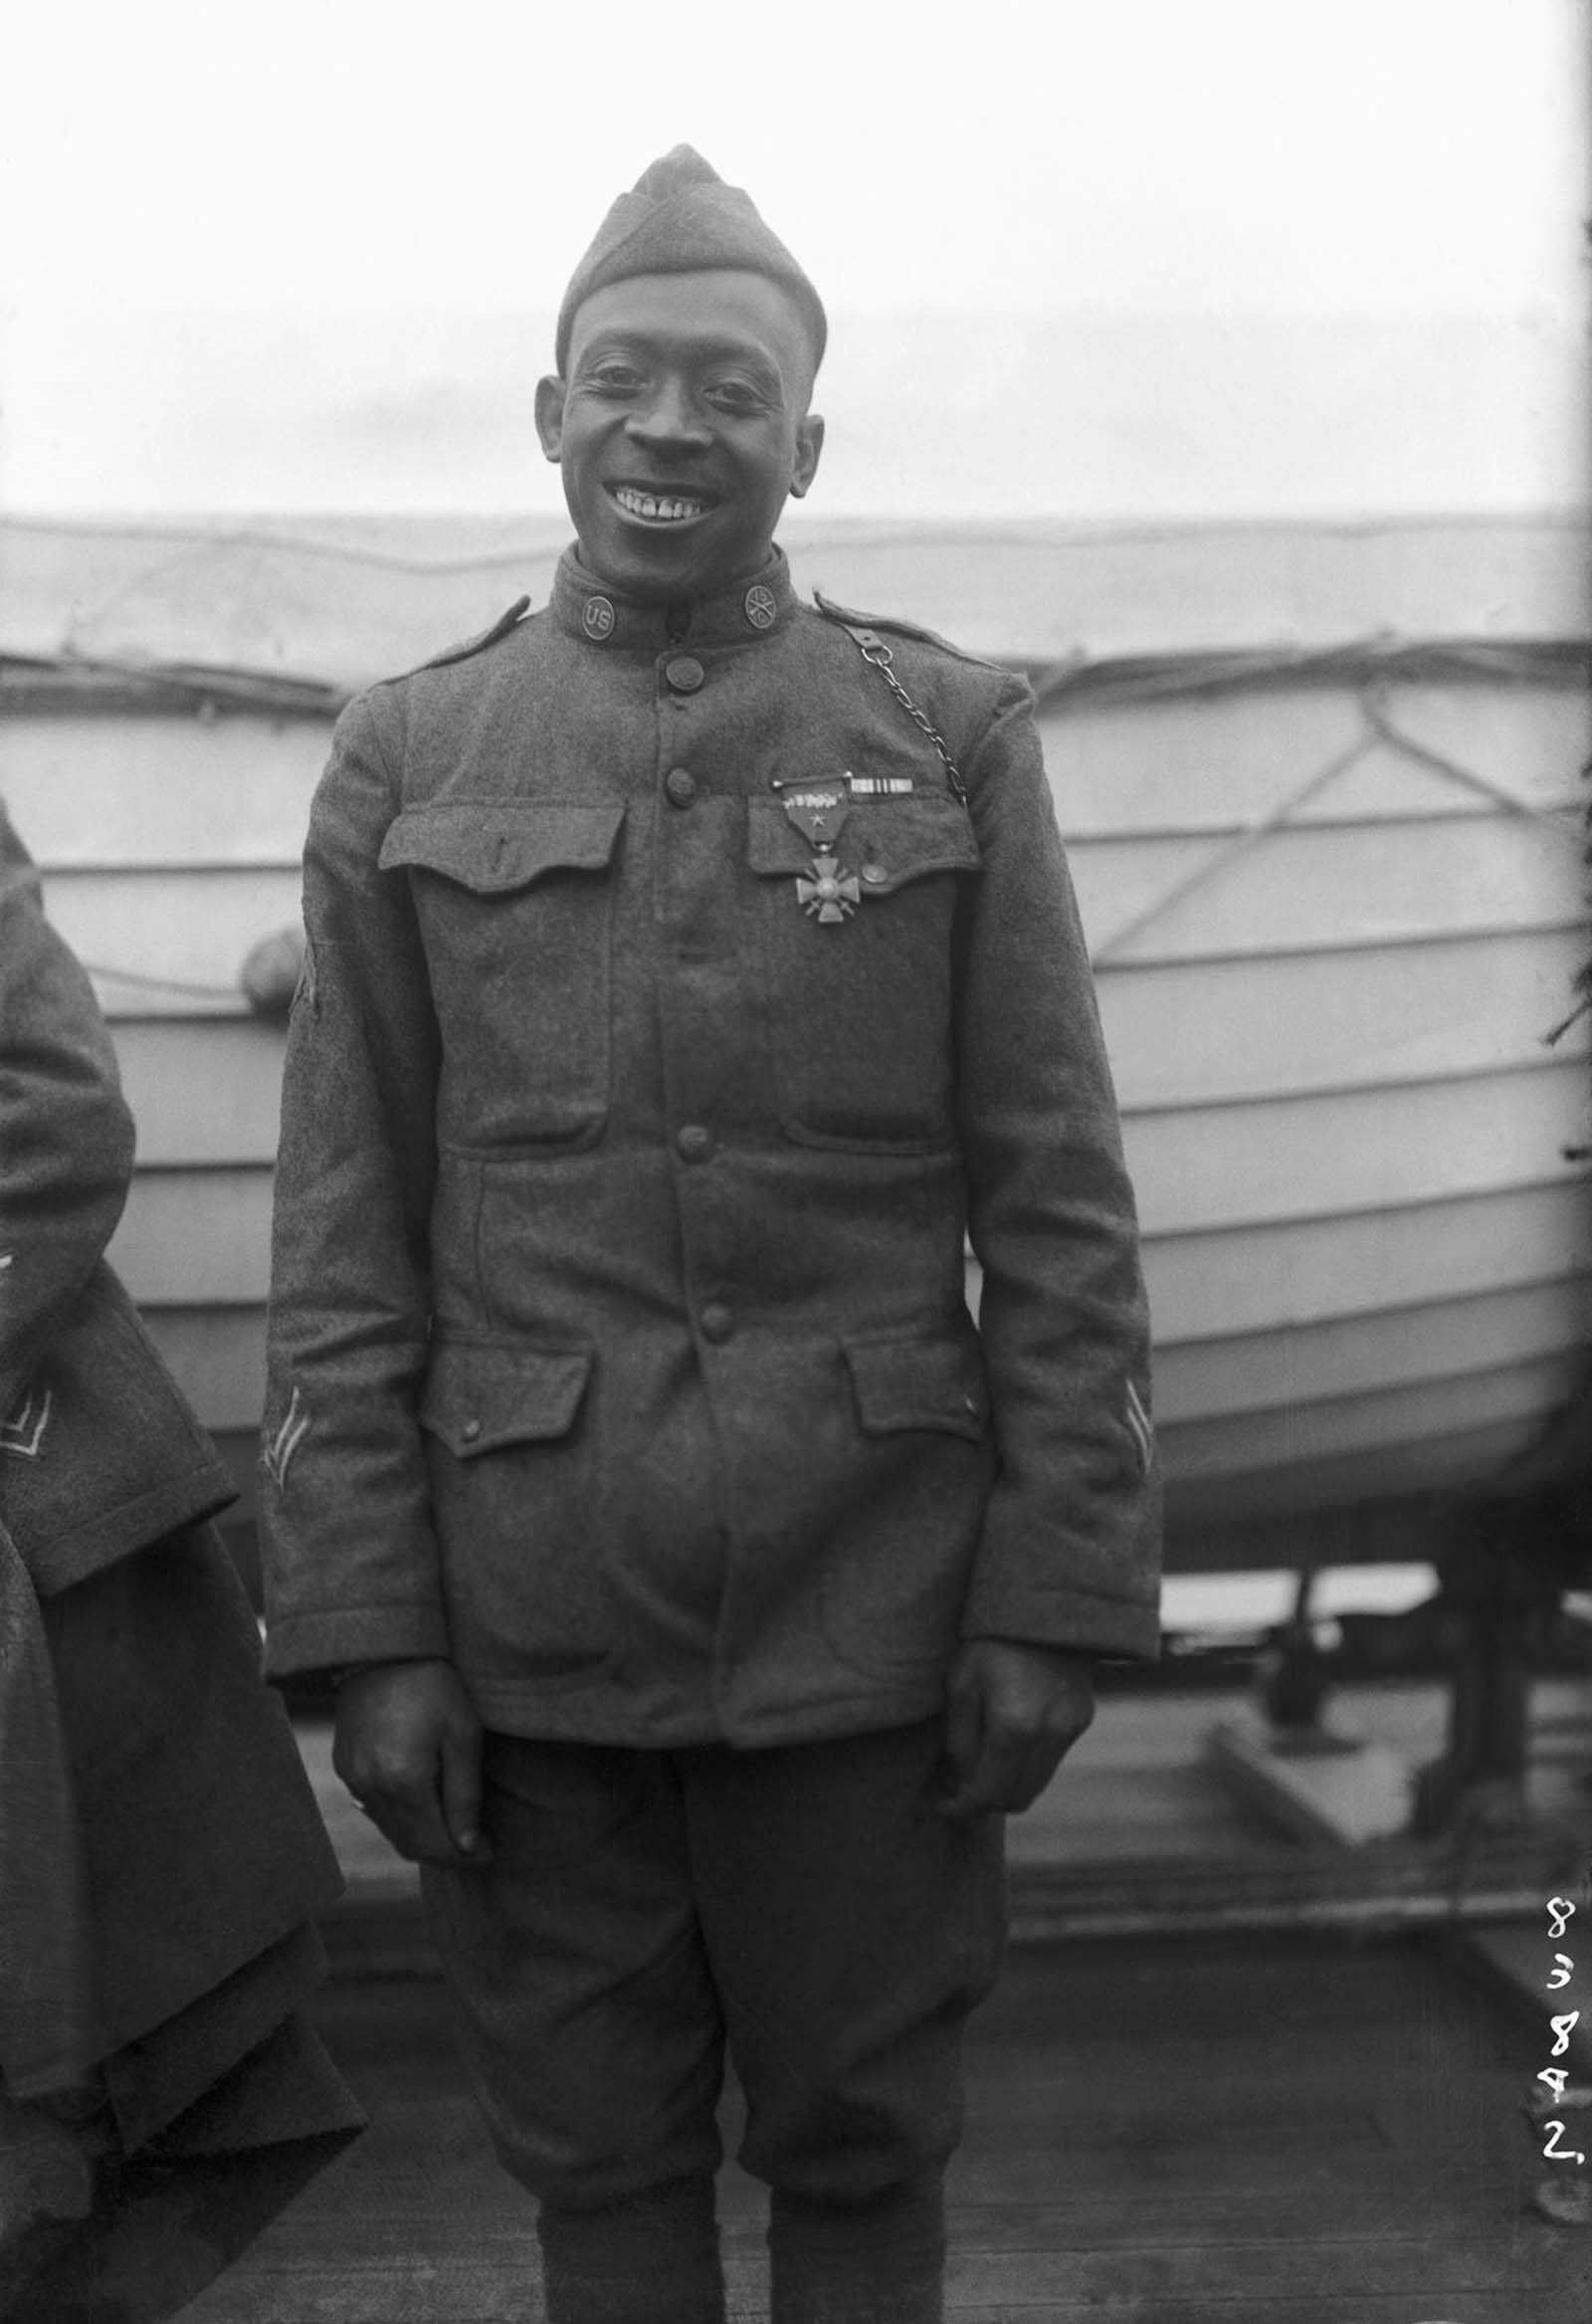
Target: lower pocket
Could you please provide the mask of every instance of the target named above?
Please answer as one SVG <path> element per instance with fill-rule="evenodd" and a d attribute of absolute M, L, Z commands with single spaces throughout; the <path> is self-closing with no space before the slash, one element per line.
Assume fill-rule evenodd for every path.
<path fill-rule="evenodd" d="M 955 1650 L 995 1462 L 981 1353 L 970 1333 L 848 1342 L 845 1349 L 859 1427 L 867 1443 L 857 1491 L 827 1548 L 821 1583 L 821 1618 L 830 1644 L 844 1661 L 868 1675 L 904 1677 L 947 1666 Z"/>
<path fill-rule="evenodd" d="M 617 1659 L 621 1634 L 598 1534 L 592 1523 L 592 1435 L 584 1415 L 593 1364 L 591 1350 L 460 1340 L 437 1344 L 418 1415 L 428 1443 L 433 1504 L 454 1652 L 467 1671 L 550 1687 L 581 1685 L 600 1677 Z"/>

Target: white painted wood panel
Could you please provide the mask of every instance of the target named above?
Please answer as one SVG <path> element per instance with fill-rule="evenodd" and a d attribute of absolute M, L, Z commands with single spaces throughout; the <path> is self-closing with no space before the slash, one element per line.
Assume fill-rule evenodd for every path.
<path fill-rule="evenodd" d="M 1298 1222 L 1240 1226 L 1223 1233 L 1152 1236 L 1145 1245 L 1145 1270 L 1158 1349 L 1410 1307 L 1506 1287 L 1540 1283 L 1592 1265 L 1592 1205 L 1586 1185 L 1568 1180 L 1428 1204 Z"/>
<path fill-rule="evenodd" d="M 1175 1525 L 1266 1519 L 1475 1480 L 1531 1435 L 1588 1336 L 1589 1195 L 1558 1150 L 1587 1137 L 1586 1024 L 1549 1057 L 1537 1044 L 1569 1012 L 1586 927 L 1580 848 L 1588 700 L 1540 662 L 1528 678 L 1390 680 L 1373 698 L 1397 734 L 1367 742 L 1370 697 L 1325 677 L 1152 702 L 1061 695 L 1042 714 L 1051 773 L 1100 970 L 1101 1004 L 1140 1189 Z M 183 1378 L 247 1475 L 259 1408 L 281 1029 L 250 1019 L 235 980 L 251 945 L 298 920 L 299 848 L 330 721 L 222 715 L 21 717 L 7 725 L 5 786 L 69 942 L 124 980 L 104 985 L 140 1130 L 140 1168 L 115 1250 Z M 1339 645 L 1372 637 L 1563 640 L 1584 634 L 1588 571 L 1580 527 L 1416 525 L 1137 530 L 1057 538 L 1032 528 L 973 547 L 965 530 L 836 528 L 800 541 L 797 574 L 850 601 L 913 612 L 973 648 L 1016 657 Z M 394 669 L 490 618 L 525 578 L 540 592 L 556 538 L 517 555 L 514 527 L 430 531 L 423 553 L 478 557 L 453 571 L 410 562 L 420 533 L 354 527 L 344 549 L 324 539 L 28 538 L 23 579 L 41 637 L 55 602 L 73 641 L 135 653 L 211 653 L 352 680 Z M 1280 823 L 1235 853 L 1230 841 L 1271 817 Z"/>
<path fill-rule="evenodd" d="M 1511 1369 L 1592 1345 L 1592 1272 L 1567 1280 L 1275 1332 L 1157 1347 L 1154 1395 L 1156 1423 L 1162 1429 L 1396 1388 L 1418 1381 Z M 256 1425 L 264 1395 L 264 1309 L 262 1305 L 188 1308 L 161 1305 L 144 1312 L 167 1361 L 212 1427 Z"/>
<path fill-rule="evenodd" d="M 1397 681 L 1386 688 L 1381 705 L 1400 735 L 1488 782 L 1528 810 L 1542 811 L 1565 805 L 1584 810 L 1589 794 L 1584 772 L 1592 745 L 1592 698 L 1584 678 L 1553 687 L 1534 680 L 1426 685 Z"/>
<path fill-rule="evenodd" d="M 1533 823 L 1470 817 L 1427 825 L 1391 824 L 1376 832 L 1327 830 L 1277 832 L 1236 860 L 1218 861 L 1218 842 L 1086 842 L 1073 850 L 1073 868 L 1087 931 L 1104 965 L 1352 950 L 1470 932 L 1573 929 L 1584 926 L 1578 834 Z M 56 872 L 46 879 L 47 908 L 69 943 L 108 985 L 120 977 L 201 987 L 211 1005 L 230 1008 L 241 962 L 255 941 L 298 920 L 300 878 L 297 870 L 196 870 L 175 878 L 155 872 Z M 1197 862 L 1209 867 L 1198 887 L 1171 902 Z M 117 995 L 124 1011 L 137 992 L 131 982 Z"/>
<path fill-rule="evenodd" d="M 285 1035 L 283 1024 L 251 1017 L 211 1023 L 176 1018 L 117 1023 L 113 1029 L 124 1092 L 136 1125 L 140 1167 L 273 1162 L 277 1148 Z"/>
<path fill-rule="evenodd" d="M 1573 1007 L 1573 978 L 1586 950 L 1579 931 L 1321 957 L 1307 955 L 1271 962 L 1263 975 L 1250 961 L 1109 971 L 1100 978 L 1101 1011 L 1123 1114 L 1294 1093 L 1380 1085 L 1586 1058 L 1592 1025 L 1585 1017 L 1549 1052 L 1541 1036 Z M 114 1030 L 125 1090 L 138 1124 L 140 1158 L 150 1163 L 266 1162 L 275 1154 L 284 1038 L 281 1026 L 246 1017 L 221 1022 L 175 1015 L 120 1021 Z"/>
<path fill-rule="evenodd" d="M 3 790 L 15 825 L 41 867 L 175 867 L 228 864 L 257 869 L 292 869 L 299 860 L 311 794 L 327 756 L 331 727 L 319 719 L 274 721 L 227 714 L 206 720 L 195 716 L 53 716 L 9 720 L 4 729 Z"/>
<path fill-rule="evenodd" d="M 980 653 L 1049 657 L 1275 646 L 1301 648 L 1390 634 L 1423 637 L 1579 637 L 1589 627 L 1585 521 L 1483 519 L 1097 527 L 827 524 L 817 514 L 789 528 L 786 538 L 799 585 L 817 585 L 846 604 L 904 614 Z"/>
<path fill-rule="evenodd" d="M 1584 1016 L 1550 1052 L 1544 1038 L 1576 1009 L 1575 977 L 1588 952 L 1586 932 L 1578 927 L 1332 953 L 1144 966 L 1110 965 L 1099 972 L 1096 991 L 1120 1103 L 1126 1112 L 1455 1075 L 1583 1054 L 1592 1038 L 1592 1020 Z"/>
<path fill-rule="evenodd" d="M 164 1359 L 211 1431 L 258 1430 L 265 1405 L 265 1307 L 257 1305 L 195 1308 L 144 1306 L 143 1318 Z"/>
<path fill-rule="evenodd" d="M 1290 1468 L 1314 1459 L 1339 1459 L 1358 1452 L 1468 1434 L 1539 1415 L 1569 1398 L 1579 1369 L 1575 1355 L 1568 1353 L 1529 1363 L 1415 1382 L 1365 1393 L 1216 1417 L 1157 1428 L 1168 1472 L 1188 1478 Z"/>
<path fill-rule="evenodd" d="M 1233 1521 L 1268 1510 L 1305 1510 L 1371 1496 L 1463 1487 L 1490 1478 L 1508 1454 L 1527 1445 L 1545 1413 L 1568 1395 L 1585 1356 L 1574 1350 L 1444 1377 L 1422 1376 L 1370 1392 L 1296 1401 L 1270 1410 L 1157 1415 L 1173 1522 L 1185 1527 L 1197 1517 Z M 264 1310 L 146 1311 L 152 1334 L 208 1425 L 252 1460 L 264 1398 Z"/>
<path fill-rule="evenodd" d="M 1103 960 L 1167 960 L 1340 949 L 1458 935 L 1567 926 L 1584 922 L 1579 832 L 1572 821 L 1561 825 L 1490 814 L 1373 827 L 1283 828 L 1246 847 L 1209 839 L 1081 841 L 1068 851 L 1084 924 L 1094 952 Z"/>
<path fill-rule="evenodd" d="M 1342 1537 L 1327 1547 L 1351 1558 L 1360 1535 L 1379 1525 L 1379 1504 L 1393 1504 L 1406 1515 L 1394 1525 L 1388 1548 L 1394 1558 L 1408 1557 L 1423 1513 L 1420 1504 L 1432 1495 L 1449 1499 L 1484 1486 L 1531 1448 L 1542 1426 L 1543 1411 L 1526 1408 L 1513 1417 L 1444 1429 L 1432 1437 L 1412 1438 L 1252 1470 L 1224 1466 L 1220 1447 L 1212 1466 L 1198 1473 L 1174 1468 L 1167 1488 L 1167 1520 L 1175 1561 L 1183 1571 L 1227 1570 L 1255 1563 L 1287 1562 L 1301 1539 L 1316 1551 L 1323 1521 L 1341 1512 Z M 1201 1545 L 1200 1536 L 1232 1528 L 1259 1529 L 1271 1535 L 1267 1550 L 1259 1554 L 1253 1533 L 1238 1547 Z M 1434 1553 L 1446 1533 L 1440 1513 L 1424 1512 Z"/>
<path fill-rule="evenodd" d="M 1592 1088 L 1582 1059 L 1575 1058 L 1506 1074 L 1221 1108 L 1138 1115 L 1124 1122 L 1124 1140 L 1143 1226 L 1150 1235 L 1333 1215 L 1536 1183 L 1571 1171 L 1562 1150 L 1592 1140 Z"/>
<path fill-rule="evenodd" d="M 1592 1272 L 1543 1284 L 1481 1293 L 1466 1299 L 1308 1324 L 1293 1329 L 1193 1343 L 1157 1345 L 1153 1398 L 1157 1422 L 1171 1424 L 1220 1415 L 1284 1409 L 1330 1398 L 1400 1387 L 1412 1381 L 1490 1372 L 1592 1347 Z"/>
<path fill-rule="evenodd" d="M 1443 1202 L 1335 1217 L 1147 1238 L 1145 1264 L 1158 1344 L 1200 1341 L 1411 1306 L 1502 1286 L 1534 1284 L 1592 1265 L 1592 1228 L 1586 1187 L 1568 1180 Z M 167 1306 L 263 1303 L 267 1288 L 272 1173 L 261 1166 L 227 1171 L 144 1169 L 136 1177 L 110 1253 L 137 1300 Z"/>
<path fill-rule="evenodd" d="M 1239 1571 L 1290 1565 L 1301 1549 L 1337 1564 L 1377 1558 L 1398 1562 L 1439 1553 L 1452 1528 L 1444 1522 L 1444 1504 L 1455 1496 L 1487 1485 L 1511 1461 L 1529 1450 L 1540 1427 L 1539 1413 L 1400 1444 L 1379 1445 L 1258 1470 L 1186 1474 L 1172 1466 L 1167 1479 L 1167 1567 L 1172 1573 Z M 253 1419 L 246 1426 L 214 1432 L 242 1496 L 222 1522 L 247 1525 L 255 1517 L 259 1427 Z"/>
<path fill-rule="evenodd" d="M 1137 701 L 1059 696 L 1040 708 L 1040 729 L 1063 831 L 1079 838 L 1243 829 L 1288 809 L 1294 820 L 1330 822 L 1472 813 L 1488 794 L 1381 739 L 1377 741 L 1351 688 L 1318 684 Z M 1585 803 L 1582 769 L 1592 742 L 1592 712 L 1583 686 L 1458 684 L 1432 687 L 1392 681 L 1377 698 L 1398 733 L 1492 786 L 1496 794 L 1531 812 Z M 1311 778 L 1363 741 L 1370 745 L 1346 770 L 1292 808 Z"/>
<path fill-rule="evenodd" d="M 298 861 L 311 794 L 329 749 L 330 721 L 218 715 L 27 716 L 6 724 L 4 788 L 14 819 L 42 866 L 163 866 L 225 862 L 280 869 Z M 1350 692 L 1320 687 L 1137 703 L 1054 702 L 1040 713 L 1048 766 L 1064 831 L 1077 839 L 1243 830 L 1274 815 L 1367 731 Z M 1402 731 L 1532 810 L 1575 809 L 1586 797 L 1580 774 L 1592 737 L 1586 694 L 1571 688 L 1395 687 L 1385 697 L 1389 715 Z M 1299 822 L 1352 822 L 1476 813 L 1486 794 L 1380 742 L 1291 813 Z"/>
<path fill-rule="evenodd" d="M 121 976 L 198 986 L 219 1005 L 232 1006 L 243 961 L 258 940 L 300 922 L 300 880 L 297 871 L 193 871 L 177 879 L 149 872 L 58 873 L 45 878 L 46 906 L 55 925 L 97 978 L 112 984 Z M 193 997 L 188 994 L 166 994 L 167 1001 Z"/>
<path fill-rule="evenodd" d="M 268 1291 L 272 1172 L 263 1166 L 233 1170 L 142 1170 L 134 1177 L 125 1210 L 107 1253 L 136 1302 L 146 1306 L 263 1305 Z"/>

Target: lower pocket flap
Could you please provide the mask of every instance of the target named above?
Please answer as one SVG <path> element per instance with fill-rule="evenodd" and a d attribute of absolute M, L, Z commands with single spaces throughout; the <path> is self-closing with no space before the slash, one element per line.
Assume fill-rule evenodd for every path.
<path fill-rule="evenodd" d="M 985 1432 L 989 1415 L 988 1391 L 981 1355 L 976 1343 L 964 1338 L 920 1338 L 844 1344 L 864 1432 L 873 1434 L 927 1428 L 979 1439 Z"/>
<path fill-rule="evenodd" d="M 560 1439 L 572 1428 L 594 1362 L 590 1350 L 552 1351 L 444 1343 L 436 1349 L 419 1406 L 419 1423 L 463 1460 L 509 1444 Z"/>

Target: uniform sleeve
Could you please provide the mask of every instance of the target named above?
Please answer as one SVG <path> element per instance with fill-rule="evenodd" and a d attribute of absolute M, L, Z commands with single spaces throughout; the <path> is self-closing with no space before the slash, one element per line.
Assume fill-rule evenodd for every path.
<path fill-rule="evenodd" d="M 434 1112 L 439 1040 L 423 951 L 404 873 L 377 870 L 380 845 L 396 812 L 397 710 L 380 692 L 355 702 L 338 723 L 330 761 L 313 802 L 304 860 L 305 959 L 290 1020 L 276 1188 L 261 1508 L 269 1672 L 278 1677 L 302 1668 L 448 1652 L 416 1400 L 427 1352 L 430 1304 L 429 1219 L 435 1171 Z"/>
<path fill-rule="evenodd" d="M 959 1015 L 959 1106 L 969 1188 L 969 1233 L 984 1274 L 980 1320 L 1001 1458 L 964 1618 L 964 1636 L 996 1636 L 1106 1653 L 1151 1656 L 1157 1651 L 1160 1482 L 1150 1423 L 1149 1328 L 1134 1208 L 1090 966 L 1026 685 L 1011 681 L 967 773 L 983 868 L 967 923 Z"/>
<path fill-rule="evenodd" d="M 134 1138 L 130 1113 L 120 1093 L 114 1055 L 87 973 L 45 918 L 38 876 L 25 849 L 0 808 L 0 1421 L 17 1408 L 46 1343 L 89 1281 L 120 1217 L 132 1168 Z"/>

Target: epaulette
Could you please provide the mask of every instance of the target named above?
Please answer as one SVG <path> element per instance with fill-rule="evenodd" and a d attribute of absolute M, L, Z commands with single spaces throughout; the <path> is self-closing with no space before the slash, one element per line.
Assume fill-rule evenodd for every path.
<path fill-rule="evenodd" d="M 1011 673 L 1001 665 L 975 655 L 939 634 L 898 616 L 875 614 L 844 607 L 815 588 L 813 601 L 825 617 L 853 633 L 883 632 L 905 636 L 930 645 L 961 661 L 1007 676 Z"/>
<path fill-rule="evenodd" d="M 914 702 L 893 666 L 895 654 L 889 642 L 869 620 L 853 616 L 815 592 L 815 602 L 823 616 L 846 630 L 865 663 L 877 672 L 905 715 L 932 745 L 942 763 L 953 794 L 965 809 L 969 803 L 965 780 L 942 733 L 918 704 Z M 931 633 L 906 624 L 886 624 L 899 635 L 911 635 L 940 647 L 945 644 Z M 953 655 L 957 649 L 945 647 Z"/>
<path fill-rule="evenodd" d="M 532 601 L 527 593 L 521 596 L 485 631 L 465 641 L 452 645 L 415 667 L 418 671 L 458 663 L 490 648 L 516 627 L 527 614 Z"/>

